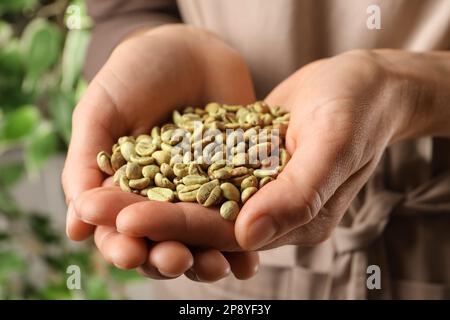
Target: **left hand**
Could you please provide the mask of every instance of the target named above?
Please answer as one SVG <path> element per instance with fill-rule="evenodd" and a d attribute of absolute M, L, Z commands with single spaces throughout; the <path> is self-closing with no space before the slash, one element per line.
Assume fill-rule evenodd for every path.
<path fill-rule="evenodd" d="M 189 203 L 162 203 L 145 201 L 128 206 L 119 213 L 116 221 L 119 232 L 133 236 L 145 236 L 155 241 L 176 240 L 189 245 L 211 247 L 226 251 L 265 249 L 291 244 L 298 245 L 314 245 L 328 238 L 348 208 L 352 200 L 369 178 L 387 146 L 392 142 L 408 136 L 408 125 L 412 119 L 412 112 L 398 75 L 385 66 L 377 53 L 362 51 L 354 51 L 328 59 L 318 61 L 304 67 L 280 84 L 265 100 L 271 105 L 280 105 L 292 112 L 286 139 L 287 150 L 293 157 L 278 178 L 261 189 L 244 205 L 235 224 L 225 221 L 213 210 Z"/>

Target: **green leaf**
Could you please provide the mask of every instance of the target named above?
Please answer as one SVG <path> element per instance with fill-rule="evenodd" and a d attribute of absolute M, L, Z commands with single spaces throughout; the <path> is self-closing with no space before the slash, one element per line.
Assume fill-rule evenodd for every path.
<path fill-rule="evenodd" d="M 124 283 L 125 282 L 130 282 L 135 281 L 142 280 L 142 276 L 141 276 L 134 270 L 122 270 L 112 266 L 111 265 L 108 269 L 111 276 L 114 280 Z"/>
<path fill-rule="evenodd" d="M 0 282 L 1 282 L 10 277 L 12 272 L 23 272 L 26 268 L 26 264 L 25 260 L 13 251 L 0 251 Z"/>
<path fill-rule="evenodd" d="M 12 39 L 0 49 L 0 70 L 4 73 L 8 73 L 9 76 L 16 74 L 22 75 L 23 69 L 23 61 L 22 54 L 19 41 L 16 39 Z"/>
<path fill-rule="evenodd" d="M 0 48 L 1 48 L 7 44 L 10 40 L 11 39 L 13 34 L 13 30 L 11 26 L 7 23 L 4 21 L 0 20 Z"/>
<path fill-rule="evenodd" d="M 61 90 L 66 91 L 73 90 L 77 80 L 80 75 L 84 62 L 86 52 L 89 41 L 90 35 L 89 31 L 83 30 L 70 30 L 67 35 L 63 53 L 62 62 L 62 71 Z"/>
<path fill-rule="evenodd" d="M 40 290 L 37 294 L 37 299 L 48 300 L 63 300 L 61 299 L 67 300 L 72 298 L 72 296 L 71 292 L 67 287 L 67 286 L 64 280 L 59 283 L 53 283 Z"/>
<path fill-rule="evenodd" d="M 23 163 L 10 163 L 6 164 L 0 165 L 0 184 L 1 184 L 6 187 L 10 187 L 19 181 L 22 177 L 25 171 L 25 167 L 24 167 Z"/>
<path fill-rule="evenodd" d="M 88 83 L 82 78 L 80 78 L 77 85 L 75 92 L 75 101 L 78 103 L 80 100 L 82 96 L 85 92 L 88 86 Z"/>
<path fill-rule="evenodd" d="M 38 1 L 39 0 L 2 0 L 0 3 L 0 15 L 7 13 L 17 13 L 32 9 L 37 5 Z"/>
<path fill-rule="evenodd" d="M 86 297 L 87 299 L 96 300 L 108 300 L 110 298 L 106 282 L 102 279 L 97 277 L 92 276 L 85 280 L 85 291 Z"/>
<path fill-rule="evenodd" d="M 28 93 L 23 92 L 22 88 L 22 84 L 24 76 L 24 61 L 20 47 L 20 43 L 17 39 L 13 38 L 4 46 L 0 48 L 0 104 L 4 110 L 8 109 L 10 110 L 16 108 L 21 105 L 28 104 L 32 101 L 32 96 Z"/>
<path fill-rule="evenodd" d="M 0 243 L 2 242 L 10 239 L 10 235 L 8 233 L 0 231 Z"/>
<path fill-rule="evenodd" d="M 65 251 L 54 254 L 49 252 L 43 256 L 45 262 L 48 268 L 55 271 L 66 270 L 67 266 L 72 265 L 77 265 L 83 270 L 83 274 L 87 274 L 92 273 L 94 268 L 91 256 L 92 254 L 89 249 L 81 249 L 77 248 L 76 251 Z"/>
<path fill-rule="evenodd" d="M 25 62 L 27 70 L 27 78 L 24 84 L 26 90 L 30 90 L 34 87 L 35 83 L 41 75 L 49 71 L 53 65 L 57 62 L 61 52 L 62 34 L 60 29 L 54 24 L 40 18 L 37 18 L 28 24 L 23 33 L 21 41 L 21 46 L 23 54 L 27 58 Z"/>
<path fill-rule="evenodd" d="M 35 172 L 41 168 L 45 162 L 59 150 L 59 142 L 56 133 L 51 124 L 47 122 L 43 122 L 36 131 L 31 138 L 27 143 L 25 150 L 25 161 L 27 169 L 31 172 Z"/>
<path fill-rule="evenodd" d="M 36 128 L 41 118 L 40 113 L 37 107 L 32 105 L 27 105 L 7 113 L 3 122 L 2 128 L 0 128 L 0 142 L 13 142 L 24 138 L 32 134 Z"/>
<path fill-rule="evenodd" d="M 6 189 L 2 186 L 0 186 L 0 214 L 2 214 L 10 218 L 16 218 L 20 216 L 20 211 L 15 200 L 8 191 L 7 189 Z"/>
<path fill-rule="evenodd" d="M 70 138 L 71 132 L 72 114 L 75 104 L 75 100 L 72 92 L 63 93 L 61 92 L 56 92 L 51 96 L 49 103 L 49 111 L 54 123 L 56 129 L 61 136 L 65 143 L 68 145 Z"/>
<path fill-rule="evenodd" d="M 49 218 L 41 215 L 33 214 L 28 216 L 30 227 L 33 233 L 39 241 L 39 242 L 48 244 L 53 243 L 57 243 L 60 239 L 59 234 L 52 228 Z"/>

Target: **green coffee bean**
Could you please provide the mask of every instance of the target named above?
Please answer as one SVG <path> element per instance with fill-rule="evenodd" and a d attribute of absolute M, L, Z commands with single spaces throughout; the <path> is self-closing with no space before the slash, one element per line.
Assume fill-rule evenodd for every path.
<path fill-rule="evenodd" d="M 237 202 L 235 201 L 230 200 L 223 203 L 220 208 L 220 214 L 224 219 L 232 221 L 236 220 L 237 217 L 239 212 L 239 206 Z"/>
<path fill-rule="evenodd" d="M 136 153 L 140 156 L 151 156 L 153 152 L 154 152 L 158 149 L 157 148 L 151 141 L 141 139 L 136 145 L 135 148 Z"/>
<path fill-rule="evenodd" d="M 170 152 L 169 152 L 161 150 L 153 152 L 152 156 L 156 161 L 159 166 L 161 166 L 162 163 L 166 163 L 169 164 L 170 162 L 171 155 Z"/>
<path fill-rule="evenodd" d="M 203 175 L 205 174 L 200 165 L 195 163 L 190 163 L 188 169 L 188 174 L 191 175 Z"/>
<path fill-rule="evenodd" d="M 142 134 L 136 137 L 128 136 L 120 137 L 111 149 L 111 156 L 106 152 L 100 152 L 97 156 L 97 162 L 101 171 L 113 176 L 114 183 L 124 191 L 146 196 L 151 200 L 197 202 L 206 207 L 220 205 L 220 214 L 224 219 L 235 220 L 239 211 L 239 203 L 245 203 L 256 191 L 275 179 L 287 164 L 290 158 L 284 143 L 290 115 L 277 106 L 270 106 L 260 101 L 246 106 L 234 105 L 226 105 L 214 102 L 210 103 L 204 108 L 187 107 L 180 111 L 173 111 L 172 121 L 152 128 L 150 133 Z M 225 129 L 238 129 L 230 134 Z"/>
<path fill-rule="evenodd" d="M 130 161 L 133 162 L 134 162 L 142 166 L 149 165 L 155 163 L 155 159 L 153 157 L 149 156 L 145 156 L 141 157 L 137 155 L 131 155 L 130 157 Z"/>
<path fill-rule="evenodd" d="M 150 135 L 144 134 L 139 135 L 135 140 L 137 145 L 138 144 L 141 142 L 150 142 L 151 144 L 152 138 Z"/>
<path fill-rule="evenodd" d="M 184 202 L 195 202 L 197 198 L 198 190 L 199 190 L 201 186 L 200 184 L 196 184 L 196 185 L 183 186 L 185 187 L 178 189 L 177 187 L 178 196 L 179 200 L 183 201 Z"/>
<path fill-rule="evenodd" d="M 155 187 L 148 190 L 147 195 L 150 200 L 158 201 L 171 202 L 174 200 L 174 192 L 170 189 L 159 187 Z"/>
<path fill-rule="evenodd" d="M 208 207 L 214 205 L 219 199 L 221 195 L 221 189 L 219 185 L 219 181 L 217 180 L 213 180 L 202 185 L 198 191 L 197 196 L 197 202 L 201 204 L 206 207 Z"/>
<path fill-rule="evenodd" d="M 143 177 L 145 178 L 135 179 L 130 179 L 129 182 L 129 187 L 133 189 L 137 189 L 140 190 L 144 189 L 149 186 L 151 180 L 149 178 Z"/>
<path fill-rule="evenodd" d="M 197 175 L 190 175 L 183 177 L 182 182 L 186 185 L 203 184 L 209 181 L 208 177 Z"/>
<path fill-rule="evenodd" d="M 126 167 L 126 177 L 129 179 L 138 179 L 142 177 L 142 170 L 141 166 L 136 163 L 130 162 L 129 162 Z"/>
<path fill-rule="evenodd" d="M 121 145 L 125 143 L 126 142 L 130 142 L 134 144 L 135 142 L 135 141 L 134 137 L 130 136 L 123 136 L 118 139 L 118 144 Z"/>
<path fill-rule="evenodd" d="M 221 190 L 224 197 L 229 200 L 239 201 L 240 199 L 240 193 L 236 186 L 231 183 L 227 182 L 220 184 L 220 186 Z"/>
<path fill-rule="evenodd" d="M 142 169 L 142 175 L 147 178 L 149 178 L 153 180 L 155 178 L 156 174 L 160 172 L 160 167 L 159 167 L 156 165 L 147 165 L 149 166 L 144 166 Z"/>
<path fill-rule="evenodd" d="M 114 171 L 116 171 L 121 167 L 127 163 L 127 162 L 120 152 L 120 150 L 116 150 L 118 151 L 114 151 L 111 157 L 111 165 Z"/>
<path fill-rule="evenodd" d="M 259 188 L 261 188 L 267 184 L 268 183 L 274 180 L 272 177 L 268 176 L 263 178 L 259 181 Z"/>
<path fill-rule="evenodd" d="M 241 182 L 241 190 L 243 190 L 247 188 L 253 187 L 257 187 L 258 185 L 258 180 L 254 175 L 250 175 Z"/>
<path fill-rule="evenodd" d="M 121 144 L 120 145 L 120 151 L 122 155 L 125 159 L 126 161 L 130 161 L 131 156 L 134 155 L 135 155 L 135 146 L 133 142 L 127 140 Z"/>
<path fill-rule="evenodd" d="M 177 177 L 182 178 L 188 175 L 189 173 L 188 168 L 189 170 L 189 165 L 182 163 L 177 163 L 173 165 L 173 171 L 174 173 Z"/>
<path fill-rule="evenodd" d="M 249 168 L 245 167 L 235 167 L 237 168 L 233 168 L 230 172 L 230 176 L 233 177 L 237 177 L 245 175 L 249 173 Z"/>
<path fill-rule="evenodd" d="M 164 163 L 160 165 L 160 170 L 163 175 L 169 179 L 173 179 L 175 176 L 174 172 L 172 168 L 169 164 L 165 163 Z"/>
<path fill-rule="evenodd" d="M 97 155 L 97 163 L 100 170 L 109 175 L 113 175 L 114 173 L 114 171 L 111 165 L 110 157 L 106 152 L 102 151 Z"/>
<path fill-rule="evenodd" d="M 241 199 L 242 203 L 244 203 L 254 194 L 259 190 L 255 187 L 250 187 L 245 189 L 244 189 L 241 194 Z"/>
<path fill-rule="evenodd" d="M 231 176 L 231 168 L 229 167 L 225 167 L 220 169 L 219 169 L 212 172 L 211 177 L 213 179 L 221 179 L 221 180 L 230 178 Z"/>
<path fill-rule="evenodd" d="M 175 190 L 176 187 L 174 183 L 169 180 L 168 178 L 164 177 L 161 173 L 157 173 L 155 176 L 154 181 L 156 186 L 158 187 L 165 188 L 173 190 Z"/>
<path fill-rule="evenodd" d="M 120 178 L 126 174 L 126 169 L 127 165 L 125 164 L 117 170 L 114 174 L 113 179 L 114 184 L 119 185 L 120 181 Z"/>
<path fill-rule="evenodd" d="M 129 181 L 126 177 L 125 175 L 122 175 L 119 180 L 119 185 L 122 191 L 129 192 L 131 192 L 132 191 L 130 187 L 129 186 Z"/>
<path fill-rule="evenodd" d="M 263 178 L 268 176 L 273 177 L 274 177 L 278 174 L 278 170 L 276 169 L 256 169 L 258 170 L 254 170 L 253 175 L 257 177 L 258 178 Z"/>

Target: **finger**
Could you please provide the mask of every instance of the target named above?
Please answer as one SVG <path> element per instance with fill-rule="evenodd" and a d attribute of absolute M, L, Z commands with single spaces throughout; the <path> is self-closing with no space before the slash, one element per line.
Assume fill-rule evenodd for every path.
<path fill-rule="evenodd" d="M 229 263 L 231 268 L 231 271 L 237 279 L 241 280 L 245 280 L 250 278 L 254 276 L 258 272 L 259 266 L 259 256 L 257 252 L 224 252 L 223 254 Z"/>
<path fill-rule="evenodd" d="M 111 227 L 97 226 L 95 233 L 95 243 L 106 261 L 110 262 L 118 268 L 123 269 L 132 269 L 144 264 L 147 259 L 148 252 L 147 247 L 146 240 L 141 238 L 135 238 L 120 234 Z"/>
<path fill-rule="evenodd" d="M 153 245 L 150 247 L 148 260 L 145 265 L 149 267 L 153 267 L 157 269 L 160 274 L 168 278 L 175 278 L 183 274 L 193 266 L 194 260 L 190 250 L 184 245 L 175 241 L 164 241 Z"/>
<path fill-rule="evenodd" d="M 286 167 L 278 177 L 261 189 L 245 203 L 236 221 L 235 229 L 237 242 L 244 248 L 248 250 L 258 249 L 289 232 L 311 221 L 326 202 L 351 173 L 352 163 L 351 155 L 344 154 L 347 147 L 336 144 L 327 144 L 322 141 L 311 138 L 303 140 L 301 148 L 297 148 Z"/>
<path fill-rule="evenodd" d="M 75 212 L 73 203 L 69 203 L 66 220 L 66 233 L 68 237 L 72 240 L 76 241 L 80 241 L 84 240 L 90 236 L 94 232 L 95 226 L 86 223 L 80 220 L 77 216 Z"/>
<path fill-rule="evenodd" d="M 234 251 L 239 249 L 234 236 L 234 226 L 232 222 L 224 220 L 218 213 L 216 209 L 206 208 L 194 203 L 170 203 L 154 201 L 143 201 L 125 207 L 118 215 L 116 221 L 117 231 L 131 236 L 146 237 L 154 241 L 176 240 L 191 246 L 214 248 L 226 251 Z"/>
<path fill-rule="evenodd" d="M 328 239 L 337 224 L 338 224 L 355 197 L 367 181 L 372 173 L 379 159 L 377 158 L 369 162 L 360 170 L 351 176 L 337 189 L 333 195 L 327 202 L 312 221 L 290 232 L 284 236 L 275 240 L 263 248 L 265 250 L 281 246 L 288 243 L 297 245 L 308 246 L 316 245 Z"/>
<path fill-rule="evenodd" d="M 217 250 L 196 250 L 195 258 L 192 254 L 185 246 L 178 242 L 167 241 L 156 244 L 150 251 L 150 258 L 145 264 L 138 268 L 138 272 L 144 276 L 159 280 L 166 280 L 173 279 L 179 276 L 179 272 L 183 269 L 185 269 L 183 273 L 191 280 L 199 282 L 207 282 L 216 281 L 228 275 L 230 267 L 223 255 Z M 179 253 L 185 258 L 181 259 L 176 255 L 177 263 L 180 266 L 175 267 L 170 258 Z M 178 247 L 172 253 L 174 243 Z M 156 246 L 158 252 L 152 252 Z M 231 259 L 237 263 L 240 261 Z M 194 264 L 196 267 L 194 270 Z"/>
<path fill-rule="evenodd" d="M 93 225 L 116 226 L 116 217 L 121 210 L 130 205 L 143 201 L 148 202 L 148 199 L 136 194 L 124 192 L 117 187 L 102 187 L 89 190 L 81 194 L 74 202 L 74 209 L 76 214 L 81 220 Z"/>
<path fill-rule="evenodd" d="M 231 270 L 230 265 L 226 259 L 220 251 L 213 249 L 208 249 L 206 250 L 200 250 L 194 254 L 194 264 L 192 268 L 185 273 L 188 278 L 195 281 L 206 282 L 212 282 L 217 281 L 228 276 Z"/>
<path fill-rule="evenodd" d="M 112 227 L 103 226 L 101 227 L 96 227 L 94 233 L 94 242 L 99 251 L 102 255 L 105 261 L 109 263 L 109 264 L 113 264 L 109 254 L 105 255 L 103 250 L 102 249 L 102 245 L 104 237 L 117 231 Z"/>
<path fill-rule="evenodd" d="M 86 93 L 75 109 L 73 116 L 72 135 L 67 156 L 62 175 L 62 183 L 66 198 L 68 204 L 75 199 L 83 192 L 92 188 L 99 187 L 102 183 L 104 176 L 97 167 L 96 156 L 100 150 L 109 150 L 113 143 L 113 135 L 118 136 L 125 131 L 122 121 L 116 121 L 117 113 L 111 100 L 108 94 L 94 81 L 89 87 Z M 67 219 L 67 227 L 69 238 L 73 234 L 77 236 L 84 235 L 85 238 L 92 232 L 93 228 L 72 215 L 70 219 Z M 82 240 L 79 236 L 75 240 Z"/>
<path fill-rule="evenodd" d="M 114 103 L 109 95 L 105 90 L 97 81 L 93 81 L 88 88 L 85 94 L 76 107 L 74 111 L 72 125 L 72 134 L 67 156 L 62 176 L 62 181 L 66 199 L 70 201 L 84 191 L 96 187 L 100 186 L 104 179 L 104 175 L 100 171 L 97 166 L 96 159 L 97 154 L 102 150 L 109 150 L 113 144 L 115 138 L 126 132 L 126 129 L 118 114 Z"/>
<path fill-rule="evenodd" d="M 102 182 L 102 187 L 111 187 L 115 186 L 113 179 L 113 177 L 109 177 Z"/>

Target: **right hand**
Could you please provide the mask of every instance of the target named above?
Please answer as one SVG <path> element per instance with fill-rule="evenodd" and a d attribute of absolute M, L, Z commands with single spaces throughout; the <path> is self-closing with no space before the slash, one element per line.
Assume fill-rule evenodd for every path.
<path fill-rule="evenodd" d="M 129 237 L 116 232 L 115 218 L 119 212 L 127 206 L 140 201 L 147 201 L 143 197 L 122 192 L 118 187 L 103 186 L 105 177 L 97 167 L 96 156 L 100 150 L 110 150 L 115 141 L 121 136 L 148 133 L 151 128 L 170 114 L 175 108 L 189 105 L 200 106 L 212 101 L 234 104 L 246 104 L 255 100 L 251 78 L 245 62 L 237 53 L 210 33 L 191 27 L 179 25 L 167 25 L 132 37 L 118 46 L 104 66 L 90 84 L 84 96 L 76 107 L 73 115 L 72 136 L 62 178 L 68 208 L 67 221 L 67 234 L 70 239 L 79 241 L 87 238 L 95 231 L 95 241 L 98 248 L 107 261 L 118 267 L 127 269 L 139 267 L 140 273 L 155 278 L 174 278 L 184 273 L 193 280 L 215 281 L 227 275 L 231 270 L 237 278 L 244 279 L 253 276 L 258 266 L 258 255 L 252 252 L 224 253 L 214 249 L 196 248 L 192 250 L 180 242 L 170 241 L 148 244 L 147 239 Z"/>

